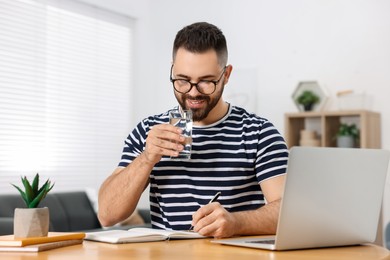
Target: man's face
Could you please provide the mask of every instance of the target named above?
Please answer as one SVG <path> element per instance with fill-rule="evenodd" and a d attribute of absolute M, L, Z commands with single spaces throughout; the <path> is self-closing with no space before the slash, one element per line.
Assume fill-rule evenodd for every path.
<path fill-rule="evenodd" d="M 201 80 L 211 80 L 215 81 L 219 79 L 223 71 L 223 69 L 218 63 L 216 52 L 212 50 L 200 54 L 190 52 L 182 48 L 180 48 L 177 52 L 172 72 L 172 77 L 176 79 L 185 79 L 195 83 L 199 82 Z M 221 98 L 224 86 L 224 74 L 222 78 L 218 84 L 217 84 L 215 92 L 210 95 L 206 95 L 198 92 L 195 86 L 193 86 L 189 93 L 184 94 L 174 91 L 177 101 L 184 110 L 192 110 L 193 115 L 193 119 L 196 123 L 207 118 L 211 112 L 217 113 L 217 105 L 223 101 Z"/>

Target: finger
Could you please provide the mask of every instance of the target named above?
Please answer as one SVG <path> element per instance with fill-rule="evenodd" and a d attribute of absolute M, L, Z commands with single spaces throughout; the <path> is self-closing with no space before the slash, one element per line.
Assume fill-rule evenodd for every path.
<path fill-rule="evenodd" d="M 213 212 L 214 212 L 220 207 L 221 207 L 220 203 L 216 202 L 209 204 L 203 206 L 196 211 L 193 215 L 192 225 L 195 227 L 195 226 L 202 227 L 207 224 L 208 224 L 206 217 L 208 217 L 212 216 Z"/>
<path fill-rule="evenodd" d="M 229 226 L 229 215 L 222 207 L 217 207 L 213 212 L 206 216 L 200 219 L 194 227 L 194 231 L 202 235 L 207 236 L 211 236 L 217 238 L 227 237 L 235 234 Z"/>
<path fill-rule="evenodd" d="M 166 125 L 162 124 L 154 127 L 151 130 L 148 134 L 148 138 L 151 139 L 157 139 L 157 141 L 160 139 L 168 141 L 175 142 L 184 143 L 185 139 L 181 134 L 182 133 L 182 129 L 170 125 Z M 158 142 L 156 145 L 158 146 Z"/>
<path fill-rule="evenodd" d="M 175 133 L 180 134 L 181 134 L 183 130 L 181 128 L 168 124 L 161 124 L 153 126 L 152 130 L 166 131 Z"/>
<path fill-rule="evenodd" d="M 206 236 L 215 237 L 218 232 L 219 228 L 217 223 L 215 222 L 210 223 L 210 224 L 199 227 L 198 226 L 194 227 L 194 231 L 204 236 Z"/>
<path fill-rule="evenodd" d="M 171 150 L 180 151 L 184 149 L 184 147 L 182 144 L 170 139 L 166 140 L 161 138 L 155 137 L 151 137 L 147 142 L 148 144 L 160 149 L 164 149 Z M 179 140 L 181 140 L 180 138 Z"/>
<path fill-rule="evenodd" d="M 160 124 L 153 127 L 149 132 L 146 140 L 146 144 L 150 146 L 155 146 L 159 148 L 160 149 L 177 150 L 181 150 L 181 146 L 176 145 L 179 143 L 183 143 L 186 139 L 182 136 L 180 134 L 182 130 L 179 128 L 175 127 L 171 125 L 164 124 Z"/>
<path fill-rule="evenodd" d="M 194 226 L 194 230 L 197 231 L 198 231 L 206 227 L 207 226 L 211 225 L 215 220 L 212 216 L 213 215 L 206 215 L 208 216 L 204 216 L 200 219 L 199 220 Z"/>
<path fill-rule="evenodd" d="M 184 146 L 178 143 L 170 141 L 152 137 L 148 138 L 145 150 L 148 154 L 155 154 L 163 156 L 163 155 L 170 156 L 178 156 L 179 152 L 180 151 L 184 149 Z"/>
<path fill-rule="evenodd" d="M 219 202 L 212 202 L 214 203 L 207 204 L 199 208 L 193 215 L 193 221 L 195 225 L 200 219 L 201 219 L 205 216 L 209 215 L 217 208 L 221 206 Z"/>
<path fill-rule="evenodd" d="M 194 231 L 197 232 L 202 235 L 207 236 L 219 237 L 222 236 L 223 227 L 221 224 L 221 220 L 218 213 L 214 211 L 214 212 L 209 215 L 205 216 L 201 219 L 198 222 L 194 227 Z"/>

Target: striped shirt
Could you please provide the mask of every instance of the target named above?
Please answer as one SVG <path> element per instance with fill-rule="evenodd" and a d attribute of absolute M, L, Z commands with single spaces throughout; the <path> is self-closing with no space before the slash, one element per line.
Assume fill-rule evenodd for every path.
<path fill-rule="evenodd" d="M 152 227 L 171 230 L 185 230 L 190 227 L 193 213 L 208 202 L 220 190 L 221 194 L 218 200 L 224 208 L 230 212 L 257 209 L 266 203 L 262 192 L 259 183 L 270 178 L 287 173 L 288 150 L 283 138 L 272 123 L 265 119 L 249 113 L 242 108 L 230 106 L 228 113 L 220 120 L 212 125 L 202 126 L 193 126 L 191 160 L 173 159 L 164 156 L 155 166 L 150 175 L 150 206 L 152 222 Z M 145 141 L 149 131 L 155 125 L 169 122 L 169 110 L 165 113 L 149 117 L 139 123 L 126 140 L 119 167 L 125 167 L 135 159 L 145 148 Z"/>

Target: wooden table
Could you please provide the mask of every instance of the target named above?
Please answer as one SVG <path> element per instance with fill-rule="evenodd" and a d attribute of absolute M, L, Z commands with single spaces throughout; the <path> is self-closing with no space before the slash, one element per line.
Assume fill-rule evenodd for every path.
<path fill-rule="evenodd" d="M 390 260 L 390 252 L 385 248 L 374 245 L 368 245 L 345 247 L 318 249 L 286 251 L 275 252 L 271 251 L 222 245 L 210 243 L 210 239 L 197 239 L 193 240 L 176 240 L 157 242 L 140 243 L 122 244 L 118 245 L 101 243 L 88 241 L 84 241 L 82 245 L 77 245 L 36 253 L 0 253 L 0 259 L 8 260 L 25 260 L 32 259 L 59 260 L 63 259 L 70 260 L 82 260 L 97 259 L 101 260 L 110 259 L 161 259 L 168 260 L 175 259 L 185 260 L 198 259 L 205 260 L 214 259 L 229 260 L 264 259 L 281 260 L 332 259 L 341 260 L 346 259 L 355 260 L 386 259 Z"/>

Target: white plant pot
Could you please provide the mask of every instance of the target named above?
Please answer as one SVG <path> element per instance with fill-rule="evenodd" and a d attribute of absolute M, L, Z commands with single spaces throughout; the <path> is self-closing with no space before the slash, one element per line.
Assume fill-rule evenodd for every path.
<path fill-rule="evenodd" d="M 350 136 L 340 136 L 338 137 L 337 138 L 337 145 L 338 147 L 349 148 L 354 148 L 355 146 L 354 138 Z"/>
<path fill-rule="evenodd" d="M 42 208 L 16 208 L 14 212 L 14 238 L 37 237 L 43 237 L 48 235 L 49 225 L 49 209 L 46 207 Z"/>

